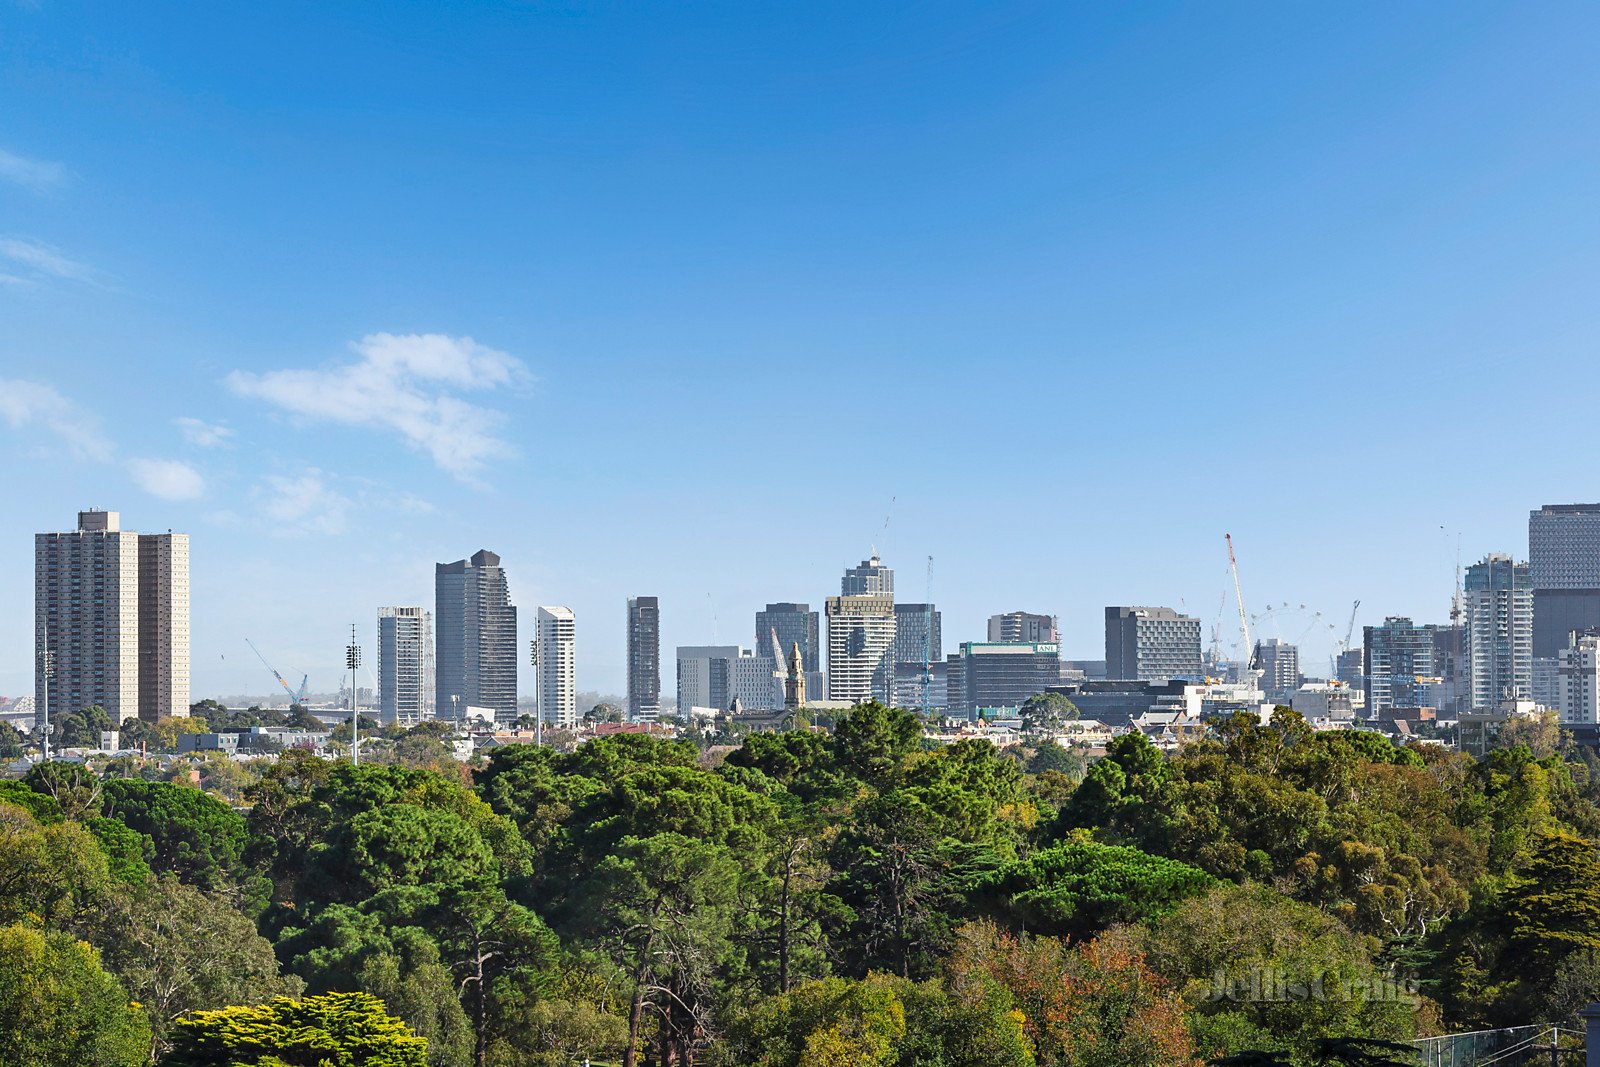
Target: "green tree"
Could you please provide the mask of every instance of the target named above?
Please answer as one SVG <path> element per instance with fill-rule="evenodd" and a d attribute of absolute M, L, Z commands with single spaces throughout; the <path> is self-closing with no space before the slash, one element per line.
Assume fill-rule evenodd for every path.
<path fill-rule="evenodd" d="M 881 785 L 889 781 L 909 756 L 920 748 L 922 727 L 915 715 L 903 709 L 891 708 L 874 700 L 850 709 L 834 723 L 832 741 L 835 760 L 845 772 L 875 785 Z"/>
<path fill-rule="evenodd" d="M 110 894 L 90 924 L 92 939 L 100 948 L 105 966 L 117 976 L 148 1014 L 155 1050 L 165 1049 L 173 1022 L 187 1011 L 262 1001 L 278 995 L 299 993 L 303 985 L 298 978 L 281 978 L 271 944 L 257 933 L 255 924 L 230 904 L 213 898 L 169 875 L 159 880 Z"/>
<path fill-rule="evenodd" d="M 103 780 L 84 764 L 54 760 L 36 764 L 30 769 L 24 780 L 27 786 L 35 792 L 52 797 L 66 819 L 81 820 L 100 814 Z"/>
<path fill-rule="evenodd" d="M 9 723 L 0 723 L 0 759 L 16 759 L 22 756 L 28 746 L 28 740 L 24 734 Z"/>
<path fill-rule="evenodd" d="M 949 855 L 937 833 L 938 818 L 920 798 L 908 790 L 896 790 L 861 802 L 833 843 L 831 863 L 838 876 L 831 887 L 848 908 L 842 938 L 850 945 L 849 970 L 859 975 L 873 969 L 886 969 L 905 977 L 928 974 L 952 923 L 944 904 L 942 889 L 949 867 Z"/>
<path fill-rule="evenodd" d="M 193 1013 L 178 1021 L 171 1050 L 162 1062 L 162 1067 L 287 1067 L 301 1064 L 318 1067 L 426 1067 L 426 1042 L 385 1010 L 384 1003 L 368 993 L 331 993 L 297 1000 L 281 997 L 259 1006 L 239 1006 Z"/>
<path fill-rule="evenodd" d="M 875 974 L 863 980 L 832 978 L 804 982 L 791 992 L 771 998 L 737 1021 L 730 1045 L 736 1062 L 756 1067 L 892 1067 L 897 1061 L 896 1049 L 906 1037 L 906 1011 L 894 979 Z"/>
<path fill-rule="evenodd" d="M 102 968 L 94 949 L 66 934 L 13 925 L 0 928 L 0 1067 L 134 1067 L 148 1062 L 150 1049 L 149 1027 L 138 1004 L 130 1002 L 124 989 Z"/>
<path fill-rule="evenodd" d="M 739 866 L 727 848 L 672 832 L 644 838 L 627 837 L 598 865 L 584 890 L 588 899 L 588 936 L 626 969 L 631 990 L 624 1067 L 635 1067 L 648 1010 L 655 1017 L 663 1054 L 689 1057 L 706 1037 L 714 1004 L 709 985 L 716 969 L 731 953 L 732 910 L 739 880 Z"/>
<path fill-rule="evenodd" d="M 621 708 L 611 703 L 602 702 L 594 705 L 583 714 L 584 723 L 621 723 L 625 717 Z"/>
<path fill-rule="evenodd" d="M 0 779 L 0 803 L 10 804 L 25 809 L 41 824 L 62 821 L 65 817 L 60 805 L 53 797 L 37 791 L 21 781 Z"/>
<path fill-rule="evenodd" d="M 1131 848 L 1101 844 L 1088 840 L 1075 840 L 1035 852 L 1025 859 L 1007 864 L 984 878 L 979 891 L 996 902 L 1003 913 L 1018 921 L 1024 928 L 1057 936 L 1088 937 L 1118 922 L 1140 922 L 1159 916 L 1187 898 L 1206 892 L 1216 881 L 1198 868 Z"/>
<path fill-rule="evenodd" d="M 1058 731 L 1069 721 L 1077 720 L 1081 715 L 1077 706 L 1064 694 L 1052 692 L 1041 692 L 1030 697 L 1021 705 L 1020 712 L 1024 730 L 1031 733 L 1052 733 Z"/>
<path fill-rule="evenodd" d="M 62 747 L 95 748 L 99 746 L 102 732 L 113 729 L 112 719 L 106 709 L 99 705 L 92 705 L 79 711 L 60 717 L 53 724 L 56 743 Z"/>
<path fill-rule="evenodd" d="M 337 904 L 322 908 L 308 926 L 287 931 L 279 943 L 280 952 L 289 962 L 289 969 L 305 979 L 309 993 L 317 994 L 357 988 L 379 997 L 395 1015 L 428 1041 L 429 1067 L 465 1067 L 473 1060 L 474 1030 L 460 1002 L 457 983 L 431 935 L 421 927 L 404 925 L 404 920 L 370 914 L 347 905 Z"/>
<path fill-rule="evenodd" d="M 1501 960 L 1509 975 L 1526 985 L 1547 986 L 1562 963 L 1575 952 L 1600 952 L 1600 858 L 1593 843 L 1563 833 L 1545 836 L 1527 867 L 1508 886 L 1500 903 L 1508 930 L 1507 949 Z"/>
<path fill-rule="evenodd" d="M 6 803 L 0 803 L 0 922 L 16 922 L 31 917 L 54 927 L 71 924 L 99 903 L 111 883 L 106 858 L 93 837 L 78 824 L 64 821 L 41 826 L 26 810 Z"/>
<path fill-rule="evenodd" d="M 1320 1038 L 1332 1034 L 1356 1034 L 1394 1040 L 1411 1037 L 1418 1000 L 1372 960 L 1365 940 L 1319 909 L 1289 899 L 1265 885 L 1223 885 L 1181 904 L 1140 934 L 1139 941 L 1153 970 L 1168 980 L 1189 1005 L 1191 1027 L 1201 1048 L 1210 1055 L 1234 1054 L 1251 1049 L 1281 1050 L 1302 1058 L 1312 1055 Z"/>
<path fill-rule="evenodd" d="M 119 820 L 103 817 L 93 817 L 82 824 L 99 844 L 107 859 L 109 873 L 114 880 L 132 885 L 140 885 L 154 876 L 150 864 L 155 849 L 149 836 L 130 829 Z"/>
<path fill-rule="evenodd" d="M 192 786 L 128 779 L 113 779 L 104 783 L 103 799 L 106 816 L 117 818 L 133 831 L 149 836 L 153 847 L 151 866 L 158 873 L 173 873 L 186 882 L 212 891 L 237 884 L 246 876 L 242 859 L 247 840 L 245 818 L 214 798 Z"/>

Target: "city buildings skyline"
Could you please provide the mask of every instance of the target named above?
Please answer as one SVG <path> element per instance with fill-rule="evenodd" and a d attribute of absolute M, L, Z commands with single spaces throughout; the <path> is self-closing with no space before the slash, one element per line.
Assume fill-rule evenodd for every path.
<path fill-rule="evenodd" d="M 1465 570 L 1458 603 L 1464 624 L 1411 624 L 1403 616 L 1365 629 L 1359 671 L 1354 650 L 1342 657 L 1335 678 L 1362 688 L 1374 713 L 1419 701 L 1449 714 L 1530 695 L 1552 709 L 1561 704 L 1559 658 L 1531 658 L 1536 589 L 1530 564 L 1514 564 L 1507 553 L 1491 553 Z M 929 619 L 937 636 L 941 612 L 928 604 L 895 604 L 890 597 L 860 593 L 830 599 L 830 638 L 838 641 L 839 680 L 830 681 L 826 671 L 808 672 L 808 687 L 833 699 L 867 699 L 844 686 L 905 706 L 936 709 L 956 694 L 967 705 L 965 667 L 952 668 L 955 655 L 935 664 L 906 659 L 912 643 L 927 652 Z M 778 629 L 800 639 L 789 643 L 803 648 L 816 615 L 805 603 L 772 601 L 754 615 L 768 639 L 749 650 L 726 645 L 703 697 L 760 711 L 782 706 L 787 670 Z M 187 642 L 187 627 L 172 627 L 174 592 L 186 594 L 188 539 L 180 534 L 122 537 L 121 530 L 86 530 L 117 542 L 117 573 L 141 590 L 138 632 L 167 635 L 168 650 L 142 653 L 148 660 Z M 1108 641 L 1132 634 L 1135 664 L 1142 655 L 1151 680 L 1195 676 L 1169 667 L 1195 661 L 1199 621 L 1169 608 L 1105 608 Z M 466 560 L 436 565 L 436 591 L 463 598 L 463 619 L 468 588 L 483 591 L 488 614 L 498 613 L 501 631 L 516 616 L 499 556 L 483 550 Z M 393 643 L 385 616 L 428 614 L 420 608 L 379 609 L 376 701 L 379 713 L 411 721 L 448 711 L 436 699 L 409 700 L 403 712 L 389 699 L 392 682 L 382 677 Z M 1272 698 L 1289 704 L 1298 679 L 1298 648 L 1274 638 L 1257 642 L 1252 660 Z M 1056 632 L 1056 616 L 1014 611 L 987 616 L 986 632 L 1004 635 Z M 845 569 L 840 589 L 893 589 L 893 569 L 877 555 Z M 631 650 L 650 631 L 659 642 L 659 598 L 630 598 L 625 638 Z M 569 655 L 566 681 L 552 690 L 551 714 L 570 725 L 585 709 L 576 707 L 578 662 Z M 132 706 L 171 698 L 172 686 L 157 672 L 145 674 Z M 1547 505 L 1531 515 L 1592 516 L 1594 505 Z M 889 641 L 862 689 L 862 658 L 871 663 L 873 641 Z M 117 516 L 91 511 L 80 515 L 85 526 L 119 525 Z M 1565 551 L 1573 555 L 1584 564 L 1583 542 L 1567 539 Z M 1108 673 L 1124 670 L 1108 642 Z M 1433 646 L 1425 657 L 1406 646 L 1424 641 Z M 132 545 L 132 571 L 121 560 L 125 545 Z M 504 706 L 492 710 L 503 721 L 515 716 Z M 1061 670 L 1059 680 L 1081 677 L 1081 672 Z M 1152 665 L 1163 656 L 1170 669 L 1160 672 Z M 436 667 L 434 694 L 444 692 Z M 453 706 L 489 706 L 458 699 Z M 436 649 L 449 642 L 435 631 Z M 628 718 L 640 718 L 629 700 Z M 566 609 L 569 635 L 575 617 Z M 647 615 L 654 623 L 636 626 Z"/>

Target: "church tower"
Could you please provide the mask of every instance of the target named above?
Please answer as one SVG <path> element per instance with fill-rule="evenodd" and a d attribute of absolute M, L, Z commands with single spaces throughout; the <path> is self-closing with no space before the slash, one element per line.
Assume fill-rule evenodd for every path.
<path fill-rule="evenodd" d="M 795 711 L 803 708 L 806 704 L 805 672 L 802 654 L 797 641 L 792 645 L 785 682 L 785 694 L 784 707 L 786 711 Z"/>

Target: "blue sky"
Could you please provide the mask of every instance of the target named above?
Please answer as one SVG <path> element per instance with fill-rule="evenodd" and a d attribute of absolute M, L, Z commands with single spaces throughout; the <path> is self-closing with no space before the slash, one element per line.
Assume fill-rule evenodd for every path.
<path fill-rule="evenodd" d="M 1223 531 L 1235 535 L 1249 609 L 1290 602 L 1282 637 L 1324 618 L 1444 617 L 1456 552 L 1526 551 L 1526 512 L 1540 503 L 1600 499 L 1587 441 L 1600 377 L 1600 209 L 1600 9 L 1584 4 L 698 5 L 354 4 L 81 5 L 0 3 L 0 693 L 29 684 L 32 532 L 69 528 L 80 506 L 119 508 L 128 527 L 192 534 L 195 694 L 268 690 L 247 635 L 284 671 L 332 687 L 350 620 L 370 634 L 379 604 L 431 602 L 431 566 L 487 546 L 504 556 L 518 604 L 567 603 L 578 615 L 580 688 L 620 688 L 624 599 L 661 595 L 665 645 L 751 640 L 752 612 L 768 600 L 822 600 L 874 541 L 898 572 L 901 599 L 923 599 L 929 554 L 947 642 L 981 637 L 986 614 L 1019 608 L 1060 614 L 1068 655 L 1099 657 L 1103 604 L 1166 603 L 1215 619 L 1228 583 Z"/>

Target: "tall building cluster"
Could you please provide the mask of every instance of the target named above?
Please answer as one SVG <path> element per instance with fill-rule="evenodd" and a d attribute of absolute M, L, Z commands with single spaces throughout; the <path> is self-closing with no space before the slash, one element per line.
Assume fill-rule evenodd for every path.
<path fill-rule="evenodd" d="M 1103 661 L 1063 661 L 1058 616 L 1017 610 L 989 616 L 982 641 L 963 641 L 945 655 L 942 614 L 933 603 L 896 601 L 894 571 L 876 554 L 842 571 L 838 593 L 821 602 L 773 601 L 754 613 L 752 644 L 681 645 L 674 652 L 677 714 L 779 713 L 797 706 L 847 705 L 871 700 L 970 717 L 1004 713 L 1047 689 L 1071 690 L 1092 706 L 1213 685 L 1258 687 L 1267 701 L 1399 719 L 1414 709 L 1459 716 L 1521 703 L 1556 708 L 1565 723 L 1600 725 L 1600 504 L 1545 505 L 1529 514 L 1529 560 L 1492 552 L 1460 571 L 1449 623 L 1427 624 L 1397 614 L 1363 628 L 1359 646 L 1339 645 L 1329 679 L 1305 678 L 1298 644 L 1269 636 L 1252 642 L 1245 663 L 1222 662 L 1215 635 L 1209 659 L 1202 648 L 1201 620 L 1164 605 L 1105 606 Z M 86 510 L 73 531 L 36 534 L 36 691 L 39 715 L 102 705 L 114 721 L 189 714 L 189 540 L 185 534 L 125 532 L 115 511 Z M 586 711 L 577 705 L 576 618 L 567 606 L 539 605 L 527 644 L 519 640 L 519 614 L 500 555 L 482 548 L 464 559 L 436 564 L 433 605 L 392 605 L 377 609 L 377 711 L 383 722 L 409 725 L 436 717 L 513 723 L 519 719 L 519 665 L 525 653 L 533 672 L 534 707 L 542 725 L 576 727 Z M 626 718 L 651 722 L 663 712 L 662 607 L 654 595 L 626 598 Z"/>

